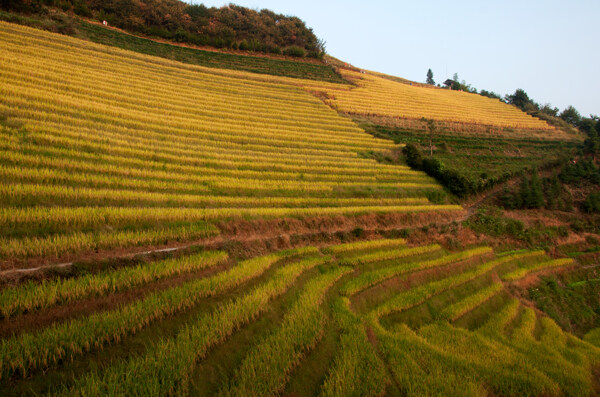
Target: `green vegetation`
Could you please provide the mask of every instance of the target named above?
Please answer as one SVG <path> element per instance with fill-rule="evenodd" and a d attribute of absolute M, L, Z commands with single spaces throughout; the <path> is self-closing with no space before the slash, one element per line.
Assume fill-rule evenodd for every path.
<path fill-rule="evenodd" d="M 542 247 L 547 246 L 559 237 L 566 237 L 570 231 L 567 226 L 549 226 L 537 225 L 528 227 L 522 221 L 504 216 L 500 208 L 492 206 L 483 206 L 477 210 L 477 212 L 466 221 L 465 225 L 469 227 L 477 233 L 484 234 L 494 237 L 508 237 L 525 244 L 530 247 Z"/>
<path fill-rule="evenodd" d="M 364 327 L 359 317 L 350 310 L 350 301 L 346 298 L 339 297 L 334 302 L 334 316 L 340 335 L 338 353 L 321 391 L 321 396 L 325 397 L 346 396 L 379 396 L 384 394 L 390 382 L 383 363 L 375 349 L 368 340 Z"/>
<path fill-rule="evenodd" d="M 380 126 L 371 124 L 363 124 L 364 128 L 376 136 L 392 138 L 395 142 L 406 144 L 403 150 L 408 165 L 415 169 L 422 170 L 437 180 L 455 195 L 462 197 L 489 189 L 518 175 L 525 170 L 549 167 L 560 163 L 572 153 L 578 144 L 574 141 L 550 140 L 543 139 L 487 136 L 481 134 L 451 134 L 442 130 L 432 135 L 428 133 L 411 131 L 404 129 Z M 422 151 L 429 153 L 431 139 L 432 156 L 425 156 Z"/>
<path fill-rule="evenodd" d="M 43 309 L 59 304 L 63 304 L 90 296 L 112 293 L 183 273 L 189 273 L 223 263 L 229 257 L 223 252 L 203 252 L 196 255 L 182 258 L 171 259 L 133 267 L 129 267 L 104 273 L 87 275 L 73 279 L 60 279 L 39 283 L 31 281 L 13 288 L 6 288 L 0 291 L 0 313 L 6 318 L 22 313 Z"/>
<path fill-rule="evenodd" d="M 312 369 L 315 385 L 311 393 L 325 396 L 398 394 L 422 395 L 423 391 L 483 395 L 489 387 L 496 395 L 555 394 L 586 395 L 591 389 L 591 367 L 600 363 L 600 350 L 562 330 L 548 317 L 539 320 L 526 309 L 516 325 L 513 339 L 506 338 L 502 330 L 517 314 L 519 302 L 506 314 L 503 306 L 489 306 L 485 315 L 489 325 L 473 330 L 462 329 L 457 321 L 485 309 L 488 301 L 508 296 L 500 277 L 512 279 L 515 272 L 538 270 L 542 265 L 565 266 L 571 259 L 550 259 L 541 251 L 524 251 L 496 257 L 488 246 L 443 255 L 440 259 L 430 259 L 431 248 L 440 251 L 441 246 L 405 247 L 402 239 L 358 242 L 322 249 L 307 247 L 244 260 L 224 271 L 168 286 L 162 291 L 152 292 L 153 280 L 174 278 L 176 265 L 208 261 L 214 266 L 227 258 L 221 252 L 209 252 L 88 276 L 75 277 L 64 282 L 38 282 L 40 294 L 56 286 L 59 298 L 68 283 L 80 299 L 115 294 L 132 283 L 149 292 L 115 310 L 94 310 L 82 316 L 2 339 L 0 350 L 2 372 L 0 390 L 42 375 L 42 371 L 67 372 L 64 377 L 51 377 L 50 385 L 44 383 L 43 390 L 52 394 L 89 396 L 124 393 L 128 395 L 186 395 L 204 386 L 193 382 L 216 382 L 210 389 L 222 395 L 274 395 L 281 392 L 301 374 Z M 227 346 L 237 333 L 257 320 L 266 328 L 245 336 L 241 357 L 226 365 L 225 373 L 216 380 L 195 376 L 197 365 L 222 367 L 216 355 L 204 362 L 213 349 Z M 148 333 L 133 353 L 119 355 L 108 365 L 93 365 L 99 350 L 119 345 L 126 351 L 146 328 L 164 326 L 174 324 L 159 340 Z M 416 308 L 427 304 L 434 314 L 416 330 L 410 330 L 400 317 L 389 316 Z M 274 324 L 265 327 L 262 317 L 278 297 L 297 287 L 298 292 L 288 296 L 288 304 L 280 303 L 281 319 L 270 316 Z M 372 271 L 362 270 L 362 262 L 356 260 L 354 268 L 348 267 L 349 258 L 368 257 Z M 32 316 L 45 315 L 52 302 L 38 304 Z M 78 364 L 91 359 L 80 371 L 69 373 L 64 363 Z M 356 299 L 366 299 L 366 310 L 355 310 Z M 321 251 L 341 254 L 341 258 L 322 255 Z M 144 272 L 152 274 L 151 280 L 139 281 Z M 541 329 L 539 341 L 532 336 L 535 329 Z M 411 251 L 410 256 L 397 257 L 397 253 Z M 593 343 L 596 339 L 592 332 L 586 338 Z M 25 288 L 33 291 L 34 281 Z M 237 340 L 227 349 L 236 349 Z M 326 359 L 314 367 L 316 359 Z M 197 268 L 212 266 L 207 262 Z"/>
<path fill-rule="evenodd" d="M 2 8 L 19 12 L 44 14 L 55 11 L 47 7 L 58 7 L 65 12 L 73 12 L 81 16 L 94 19 L 129 31 L 179 42 L 200 45 L 280 54 L 283 50 L 292 50 L 290 55 L 302 57 L 306 54 L 311 57 L 320 58 L 325 54 L 324 42 L 318 39 L 310 28 L 299 18 L 278 14 L 266 9 L 259 11 L 231 4 L 218 8 L 207 8 L 203 4 L 193 5 L 177 0 L 153 0 L 142 3 L 131 0 L 110 0 L 101 2 L 90 0 L 10 0 L 2 2 Z"/>
<path fill-rule="evenodd" d="M 572 271 L 541 276 L 541 281 L 527 290 L 527 295 L 536 305 L 541 310 L 564 329 L 581 337 L 594 328 L 600 328 L 600 282 L 596 281 L 600 278 L 600 270 L 597 266 L 597 252 L 579 252 L 565 249 L 565 253 L 576 257 L 583 266 L 575 267 Z"/>

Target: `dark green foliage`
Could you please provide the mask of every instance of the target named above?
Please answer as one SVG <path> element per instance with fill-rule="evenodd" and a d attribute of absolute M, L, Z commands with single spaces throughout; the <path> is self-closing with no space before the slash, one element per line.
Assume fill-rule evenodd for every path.
<path fill-rule="evenodd" d="M 527 109 L 534 103 L 529 97 L 527 93 L 522 89 L 517 89 L 514 94 L 510 95 L 506 95 L 505 98 L 506 102 L 515 106 L 523 110 Z"/>
<path fill-rule="evenodd" d="M 575 147 L 575 143 L 522 138 L 518 139 L 457 135 L 441 130 L 433 134 L 366 124 L 361 125 L 367 131 L 378 137 L 388 137 L 399 143 L 405 144 L 403 151 L 407 164 L 413 168 L 427 172 L 454 193 L 461 196 L 483 191 L 506 181 L 521 173 L 524 169 L 552 167 L 562 163 L 562 156 L 569 155 Z M 438 163 L 428 162 L 427 167 L 423 166 L 424 158 L 420 148 L 430 151 L 433 146 L 433 158 L 437 159 Z M 519 208 L 521 204 L 506 205 L 511 208 Z M 518 151 L 519 156 L 505 154 Z M 443 163 L 443 173 L 438 169 Z"/>
<path fill-rule="evenodd" d="M 583 160 L 574 160 L 562 168 L 561 172 L 559 175 L 560 180 L 564 183 L 575 186 L 580 186 L 585 182 L 597 185 L 600 185 L 600 169 L 595 165 L 593 161 L 581 159 Z"/>
<path fill-rule="evenodd" d="M 591 268 L 567 272 L 563 274 L 546 276 L 542 278 L 542 282 L 529 290 L 529 298 L 535 302 L 537 307 L 548 315 L 564 329 L 581 337 L 590 330 L 600 326 L 600 286 L 598 269 Z"/>
<path fill-rule="evenodd" d="M 577 110 L 572 106 L 570 106 L 564 110 L 560 113 L 559 117 L 568 123 L 574 126 L 578 126 L 581 121 L 581 116 Z"/>
<path fill-rule="evenodd" d="M 306 55 L 317 58 L 322 57 L 325 51 L 325 43 L 317 38 L 312 29 L 308 28 L 303 21 L 296 17 L 281 15 L 268 10 L 258 11 L 232 4 L 218 8 L 214 7 L 208 8 L 203 5 L 191 5 L 179 0 L 148 0 L 143 2 L 132 0 L 61 0 L 60 2 L 51 0 L 4 0 L 0 8 L 13 11 L 31 13 L 40 12 L 46 6 L 59 7 L 65 12 L 70 11 L 86 17 L 92 17 L 100 21 L 105 20 L 111 25 L 133 32 L 192 44 L 213 46 L 219 48 L 239 48 L 239 43 L 246 42 L 242 47 L 248 46 L 250 51 L 270 52 L 270 49 L 290 48 L 292 56 L 302 57 Z"/>
<path fill-rule="evenodd" d="M 535 171 L 532 173 L 529 185 L 530 189 L 530 197 L 529 202 L 526 203 L 528 208 L 541 208 L 545 205 L 544 195 L 542 189 L 542 185 L 538 175 L 537 170 L 533 170 Z"/>
<path fill-rule="evenodd" d="M 596 213 L 600 212 L 600 193 L 590 193 L 586 199 L 583 204 L 583 208 L 585 212 L 592 213 Z"/>
<path fill-rule="evenodd" d="M 421 152 L 413 143 L 409 143 L 402 149 L 402 153 L 403 153 L 406 159 L 407 164 L 411 167 L 417 169 L 422 169 L 422 165 L 423 161 Z"/>
<path fill-rule="evenodd" d="M 293 46 L 286 48 L 283 52 L 284 55 L 301 58 L 305 56 L 305 51 L 303 48 L 296 46 Z"/>
<path fill-rule="evenodd" d="M 476 214 L 468 219 L 465 224 L 477 233 L 486 234 L 495 237 L 509 237 L 521 241 L 531 247 L 547 246 L 555 240 L 559 236 L 564 236 L 567 231 L 562 227 L 548 227 L 542 226 L 528 227 L 522 222 L 518 220 L 503 216 L 502 209 L 495 207 L 488 206 L 480 208 Z"/>
<path fill-rule="evenodd" d="M 494 92 L 492 91 L 488 91 L 483 89 L 478 93 L 482 96 L 502 100 L 502 97 Z"/>
<path fill-rule="evenodd" d="M 433 77 L 433 73 L 431 69 L 428 69 L 426 80 L 426 83 L 431 85 L 435 85 L 435 81 Z"/>
<path fill-rule="evenodd" d="M 540 179 L 535 170 L 528 179 L 526 175 L 523 175 L 518 189 L 514 191 L 504 188 L 499 200 L 504 208 L 511 209 L 538 209 L 544 207 L 548 209 L 566 211 L 572 211 L 573 207 L 571 195 L 562 185 L 558 177 L 555 175 L 551 177 Z"/>

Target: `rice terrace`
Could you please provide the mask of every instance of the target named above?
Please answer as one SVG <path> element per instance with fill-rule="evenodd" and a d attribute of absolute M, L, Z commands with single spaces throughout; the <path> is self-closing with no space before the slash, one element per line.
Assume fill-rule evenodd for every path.
<path fill-rule="evenodd" d="M 8 0 L 0 8 L 0 396 L 600 396 L 600 118 L 582 116 L 572 105 L 562 110 L 534 102 L 522 88 L 503 97 L 454 77 L 436 83 L 430 68 L 423 83 L 357 67 L 326 52 L 325 43 L 300 18 L 231 4 L 217 7 L 180 1 Z"/>

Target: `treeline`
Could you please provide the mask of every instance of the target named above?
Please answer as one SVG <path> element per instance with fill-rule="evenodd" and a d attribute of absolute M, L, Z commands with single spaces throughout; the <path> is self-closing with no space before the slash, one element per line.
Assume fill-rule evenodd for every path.
<path fill-rule="evenodd" d="M 593 125 L 597 119 L 596 115 L 589 118 L 582 117 L 580 113 L 572 105 L 562 111 L 548 103 L 542 104 L 535 102 L 524 90 L 519 88 L 512 94 L 507 94 L 502 96 L 492 91 L 488 91 L 484 89 L 480 90 L 465 82 L 465 80 L 459 81 L 458 73 L 455 73 L 452 79 L 445 80 L 444 85 L 451 90 L 463 91 L 481 95 L 489 98 L 493 98 L 515 106 L 527 113 L 535 117 L 542 119 L 555 126 L 564 127 L 570 126 L 580 128 L 584 124 Z M 433 76 L 433 72 L 429 68 L 426 78 L 426 83 L 432 85 L 436 84 Z M 442 85 L 437 84 L 438 88 Z"/>
<path fill-rule="evenodd" d="M 258 11 L 232 4 L 219 8 L 214 7 L 208 8 L 202 4 L 191 5 L 179 0 L 3 0 L 1 7 L 7 10 L 25 13 L 41 13 L 48 7 L 58 7 L 64 11 L 106 22 L 110 25 L 135 33 L 172 40 L 178 42 L 223 48 L 279 54 L 297 57 L 308 57 L 319 58 L 324 55 L 325 45 L 300 18 L 278 14 L 266 9 Z"/>

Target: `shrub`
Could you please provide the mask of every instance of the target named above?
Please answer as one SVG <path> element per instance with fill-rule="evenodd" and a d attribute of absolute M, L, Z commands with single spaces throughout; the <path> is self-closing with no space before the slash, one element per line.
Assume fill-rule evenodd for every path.
<path fill-rule="evenodd" d="M 284 55 L 289 56 L 301 58 L 305 57 L 305 53 L 306 54 L 304 49 L 298 46 L 290 46 L 283 51 Z"/>
<path fill-rule="evenodd" d="M 583 204 L 583 208 L 585 212 L 591 213 L 595 213 L 600 212 L 600 193 L 591 193 L 586 199 Z"/>
<path fill-rule="evenodd" d="M 406 159 L 407 164 L 411 167 L 417 169 L 422 169 L 422 155 L 419 149 L 413 144 L 408 144 L 402 149 L 402 153 L 403 153 Z"/>

